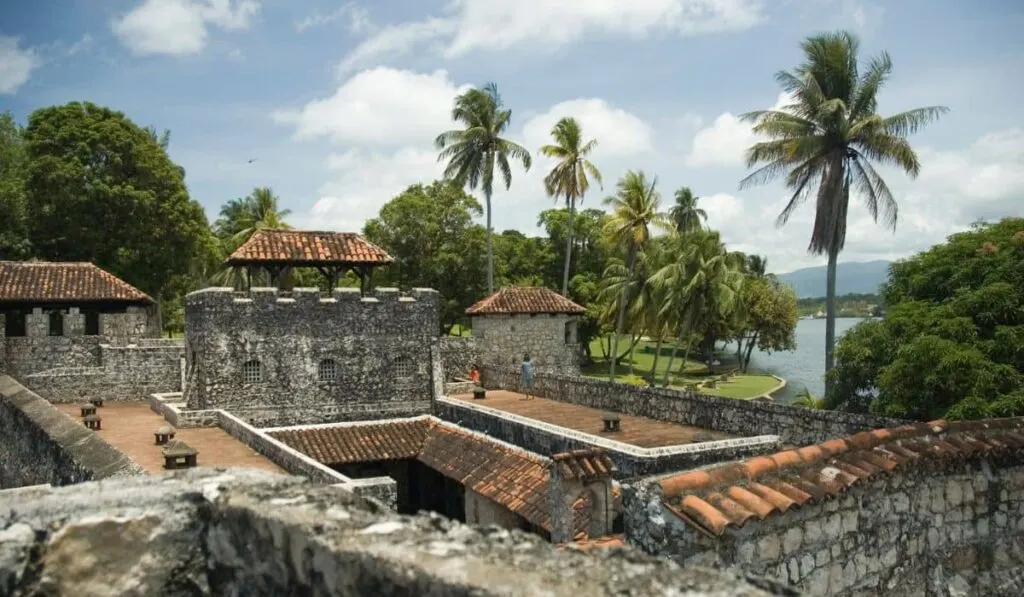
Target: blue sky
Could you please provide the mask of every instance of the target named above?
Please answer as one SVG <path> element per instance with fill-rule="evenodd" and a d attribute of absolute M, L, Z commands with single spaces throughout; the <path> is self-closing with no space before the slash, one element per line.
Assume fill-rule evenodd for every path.
<path fill-rule="evenodd" d="M 893 259 L 934 244 L 977 218 L 1024 214 L 1024 40 L 1024 4 L 1014 0 L 775 0 L 591 0 L 584 2 L 541 0 L 476 0 L 351 2 L 262 0 L 51 0 L 46 3 L 5 3 L 0 10 L 0 110 L 12 110 L 21 121 L 36 107 L 85 99 L 121 110 L 138 123 L 172 131 L 170 154 L 186 168 L 189 190 L 214 219 L 221 203 L 265 184 L 274 187 L 298 227 L 355 230 L 406 185 L 440 176 L 431 139 L 447 127 L 451 98 L 466 86 L 495 81 L 514 116 L 510 136 L 536 151 L 559 116 L 576 116 L 600 145 L 594 160 L 605 176 L 605 188 L 586 197 L 584 206 L 597 206 L 626 169 L 642 169 L 657 177 L 666 207 L 676 187 L 690 185 L 732 248 L 768 255 L 770 269 L 781 272 L 825 261 L 805 253 L 813 211 L 807 206 L 782 230 L 772 224 L 786 197 L 780 185 L 740 191 L 736 185 L 743 176 L 742 151 L 753 139 L 734 114 L 775 104 L 780 96 L 772 74 L 799 62 L 799 40 L 818 31 L 845 27 L 861 36 L 865 58 L 885 48 L 892 56 L 896 70 L 879 103 L 883 114 L 935 103 L 953 110 L 914 139 L 924 166 L 918 180 L 886 173 L 902 209 L 896 234 L 872 223 L 863 209 L 853 208 L 844 260 Z M 541 185 L 546 163 L 538 159 L 530 173 L 517 172 L 511 190 L 495 193 L 495 226 L 537 234 L 536 213 L 554 204 Z"/>

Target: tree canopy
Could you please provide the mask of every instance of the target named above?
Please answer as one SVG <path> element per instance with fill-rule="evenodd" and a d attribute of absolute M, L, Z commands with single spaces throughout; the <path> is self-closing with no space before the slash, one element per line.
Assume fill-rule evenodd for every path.
<path fill-rule="evenodd" d="M 0 117 L 0 260 L 26 258 L 31 252 L 27 236 L 27 208 L 24 192 L 24 180 L 27 161 L 21 128 L 14 120 L 10 113 L 2 113 Z"/>
<path fill-rule="evenodd" d="M 885 319 L 863 322 L 847 332 L 838 347 L 833 389 L 825 399 L 828 407 L 926 420 L 942 417 L 959 418 L 982 418 L 1024 414 L 1024 283 L 1024 218 L 1006 218 L 997 223 L 977 223 L 971 230 L 950 236 L 947 242 L 892 266 L 883 292 Z"/>
<path fill-rule="evenodd" d="M 122 113 L 88 103 L 74 103 L 40 109 L 31 114 L 24 135 L 27 158 L 25 197 L 34 215 L 28 219 L 28 234 L 35 255 L 45 259 L 69 261 L 91 261 L 159 299 L 171 278 L 189 272 L 198 249 L 210 232 L 203 208 L 189 197 L 180 168 L 171 161 L 164 148 L 151 132 L 133 123 Z"/>

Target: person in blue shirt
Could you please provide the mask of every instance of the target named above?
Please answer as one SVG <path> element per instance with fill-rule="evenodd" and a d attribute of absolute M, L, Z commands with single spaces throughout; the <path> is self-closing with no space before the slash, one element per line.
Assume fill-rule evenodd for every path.
<path fill-rule="evenodd" d="M 535 396 L 532 395 L 533 375 L 533 365 L 528 354 L 525 354 L 521 366 L 521 386 L 524 394 L 526 395 L 526 399 L 531 399 Z"/>

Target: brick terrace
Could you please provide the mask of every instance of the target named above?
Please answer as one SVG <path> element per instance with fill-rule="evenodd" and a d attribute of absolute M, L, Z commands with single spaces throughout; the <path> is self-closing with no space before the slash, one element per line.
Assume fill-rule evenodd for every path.
<path fill-rule="evenodd" d="M 116 403 L 106 402 L 103 407 L 97 408 L 97 413 L 101 418 L 102 427 L 99 433 L 102 438 L 123 452 L 148 472 L 154 474 L 165 474 L 162 446 L 155 445 L 154 431 L 168 424 L 160 415 L 151 410 L 148 404 L 142 402 Z M 198 466 L 203 467 L 240 467 L 261 469 L 282 474 L 288 473 L 218 427 L 197 429 L 177 429 L 175 439 L 183 441 L 198 451 Z M 81 421 L 80 404 L 55 404 L 56 407 L 76 420 Z"/>
<path fill-rule="evenodd" d="M 706 441 L 731 439 L 737 436 L 686 425 L 647 418 L 620 414 L 621 431 L 613 433 L 603 433 L 603 411 L 588 407 L 541 398 L 525 399 L 525 395 L 505 390 L 488 390 L 484 400 L 474 400 L 471 394 L 459 394 L 451 398 L 477 404 L 543 422 L 610 439 L 642 448 L 655 448 L 693 443 L 694 433 L 704 430 L 710 437 Z"/>

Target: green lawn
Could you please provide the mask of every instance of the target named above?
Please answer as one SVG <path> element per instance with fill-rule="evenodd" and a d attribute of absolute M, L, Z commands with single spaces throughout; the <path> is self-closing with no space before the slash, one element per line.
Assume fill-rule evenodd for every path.
<path fill-rule="evenodd" d="M 752 399 L 762 396 L 780 383 L 774 376 L 760 374 L 736 375 L 725 381 L 718 380 L 720 375 L 736 369 L 728 364 L 716 368 L 713 376 L 705 364 L 689 359 L 682 371 L 682 352 L 675 359 L 670 376 L 670 385 L 680 389 L 696 385 L 696 389 L 703 393 L 725 397 L 744 399 Z M 630 358 L 623 359 L 617 369 L 618 381 L 640 385 L 646 385 L 645 380 L 650 374 L 654 363 L 656 343 L 643 341 L 637 344 L 632 361 L 634 376 L 629 376 Z M 597 378 L 608 379 L 609 362 L 602 358 L 602 339 L 595 339 L 591 344 L 591 354 L 596 362 L 582 369 L 583 375 Z M 667 368 L 670 358 L 671 347 L 662 344 L 662 353 L 657 362 L 657 379 L 659 384 Z M 624 342 L 620 339 L 619 354 L 625 354 L 629 347 L 628 341 Z M 708 381 L 717 380 L 714 388 L 709 387 Z"/>

